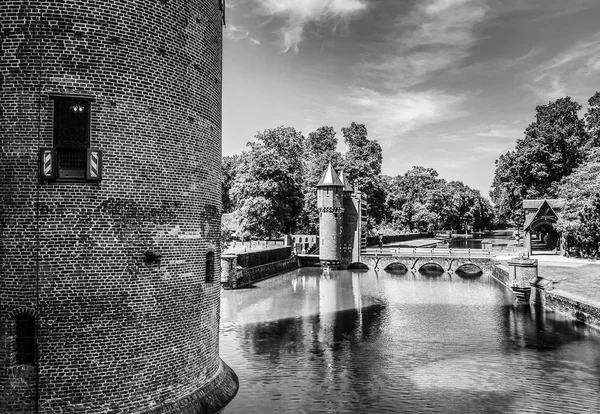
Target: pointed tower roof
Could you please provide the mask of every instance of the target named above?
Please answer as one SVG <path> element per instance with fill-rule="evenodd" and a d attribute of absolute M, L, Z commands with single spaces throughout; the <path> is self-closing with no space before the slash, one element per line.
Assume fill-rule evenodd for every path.
<path fill-rule="evenodd" d="M 344 171 L 342 170 L 340 173 L 340 180 L 344 186 L 343 192 L 354 192 L 354 189 L 350 182 L 350 181 Z"/>
<path fill-rule="evenodd" d="M 330 163 L 327 168 L 316 187 L 344 187 L 344 185 L 341 181 L 337 173 Z"/>

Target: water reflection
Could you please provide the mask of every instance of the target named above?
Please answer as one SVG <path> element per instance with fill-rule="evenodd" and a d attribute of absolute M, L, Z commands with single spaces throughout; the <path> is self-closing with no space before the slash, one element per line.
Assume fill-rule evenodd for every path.
<path fill-rule="evenodd" d="M 511 294 L 485 274 L 474 279 L 442 274 L 407 273 L 334 271 L 324 274 L 318 269 L 301 269 L 257 284 L 257 288 L 241 291 L 224 291 L 222 300 L 221 357 L 235 369 L 240 378 L 240 393 L 227 408 L 225 413 L 306 412 L 563 412 L 600 411 L 600 400 L 597 395 L 600 384 L 600 341 L 596 332 L 558 315 L 524 305 L 515 305 Z"/>

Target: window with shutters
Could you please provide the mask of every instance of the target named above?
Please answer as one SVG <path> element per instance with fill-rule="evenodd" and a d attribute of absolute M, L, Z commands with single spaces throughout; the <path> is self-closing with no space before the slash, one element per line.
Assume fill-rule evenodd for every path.
<path fill-rule="evenodd" d="M 41 161 L 41 173 L 42 179 L 51 180 L 101 180 L 101 151 L 90 148 L 92 98 L 88 98 L 61 96 L 51 96 L 53 103 L 53 148 L 42 148 L 40 153 Z"/>
<path fill-rule="evenodd" d="M 56 161 L 58 178 L 85 178 L 87 151 L 90 145 L 90 112 L 91 102 L 87 100 L 64 98 L 54 98 L 54 147 L 56 150 Z"/>

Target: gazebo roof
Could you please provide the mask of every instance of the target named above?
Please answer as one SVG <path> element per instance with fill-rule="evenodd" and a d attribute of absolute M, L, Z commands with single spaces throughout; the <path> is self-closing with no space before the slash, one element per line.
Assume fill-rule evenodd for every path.
<path fill-rule="evenodd" d="M 523 227 L 524 230 L 528 230 L 532 225 L 535 220 L 542 219 L 549 221 L 554 221 L 558 218 L 557 213 L 562 207 L 562 200 L 554 199 L 544 199 L 542 200 L 524 200 L 523 205 L 526 215 Z"/>

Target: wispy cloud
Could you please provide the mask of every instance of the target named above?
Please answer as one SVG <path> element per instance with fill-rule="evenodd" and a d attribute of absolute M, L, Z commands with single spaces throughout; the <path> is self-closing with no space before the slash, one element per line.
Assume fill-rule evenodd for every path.
<path fill-rule="evenodd" d="M 537 66 L 529 75 L 533 80 L 527 83 L 525 87 L 543 99 L 555 99 L 573 93 L 573 89 L 577 89 L 577 84 L 583 80 L 592 77 L 596 77 L 600 75 L 600 31 L 588 40 L 572 46 L 569 50 L 564 51 L 542 64 Z"/>
<path fill-rule="evenodd" d="M 483 0 L 431 0 L 420 3 L 406 15 L 396 20 L 381 44 L 370 45 L 372 52 L 364 64 L 357 68 L 356 73 L 368 73 L 367 81 L 377 80 L 389 87 L 409 87 L 426 81 L 439 71 L 457 66 L 470 54 L 469 50 L 477 41 L 474 28 L 486 18 L 487 8 Z M 387 54 L 381 51 L 388 50 Z"/>
<path fill-rule="evenodd" d="M 248 40 L 255 45 L 260 45 L 261 43 L 260 41 L 250 36 L 250 32 L 242 28 L 237 26 L 230 24 L 224 29 L 224 35 L 227 39 L 235 41 Z"/>
<path fill-rule="evenodd" d="M 464 116 L 466 112 L 461 108 L 467 97 L 463 95 L 452 95 L 439 91 L 415 92 L 403 92 L 391 95 L 364 88 L 356 88 L 344 100 L 354 112 L 353 116 L 362 122 L 372 126 L 373 137 L 379 140 L 385 145 L 392 145 L 401 134 L 418 129 L 426 125 L 454 119 Z"/>
<path fill-rule="evenodd" d="M 468 115 L 464 105 L 468 98 L 467 93 L 449 93 L 438 87 L 420 87 L 423 83 L 435 78 L 437 72 L 459 66 L 470 53 L 469 49 L 476 43 L 475 26 L 486 18 L 486 7 L 483 0 L 429 0 L 418 2 L 408 13 L 397 13 L 403 16 L 394 20 L 383 39 L 369 43 L 370 52 L 365 56 L 363 63 L 357 66 L 354 72 L 356 81 L 359 85 L 348 99 L 348 103 L 360 109 L 360 113 L 372 118 L 367 120 L 371 125 L 377 125 L 378 139 L 390 145 L 404 134 L 431 124 L 454 119 Z"/>
<path fill-rule="evenodd" d="M 300 43 L 305 39 L 307 27 L 315 25 L 321 30 L 330 30 L 335 31 L 338 26 L 347 23 L 349 19 L 367 9 L 367 0 L 254 0 L 258 5 L 258 12 L 264 16 L 282 19 L 283 23 L 278 32 L 283 52 L 291 51 L 298 52 Z"/>
<path fill-rule="evenodd" d="M 479 137 L 502 138 L 515 139 L 521 137 L 523 134 L 523 130 L 508 128 L 501 126 L 494 126 L 490 127 L 485 127 L 481 131 L 476 133 Z"/>

